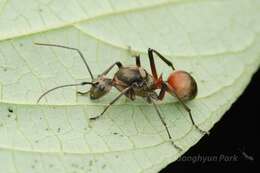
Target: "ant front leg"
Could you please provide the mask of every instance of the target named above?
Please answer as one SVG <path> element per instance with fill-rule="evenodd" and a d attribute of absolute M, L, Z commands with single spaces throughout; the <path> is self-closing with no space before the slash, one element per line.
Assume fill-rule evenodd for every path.
<path fill-rule="evenodd" d="M 132 86 L 130 86 L 121 91 L 121 93 L 107 105 L 104 109 L 98 116 L 92 117 L 91 116 L 90 120 L 95 120 L 101 116 L 107 111 L 110 106 L 114 104 L 117 100 L 127 93 L 131 88 L 132 90 Z"/>
<path fill-rule="evenodd" d="M 154 78 L 157 79 L 158 79 L 158 77 L 155 64 L 154 59 L 153 53 L 154 53 L 164 62 L 169 66 L 173 69 L 171 70 L 175 70 L 175 69 L 172 63 L 167 59 L 163 56 L 157 51 L 153 49 L 149 48 L 148 51 L 148 55 L 150 63 L 151 70 Z"/>

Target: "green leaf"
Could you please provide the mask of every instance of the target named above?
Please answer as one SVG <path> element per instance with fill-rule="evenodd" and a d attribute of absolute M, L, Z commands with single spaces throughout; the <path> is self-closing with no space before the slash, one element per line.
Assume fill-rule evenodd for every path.
<path fill-rule="evenodd" d="M 202 129 L 210 130 L 242 92 L 249 82 L 252 75 L 258 68 L 260 63 L 260 0 L 254 0 L 174 0 L 126 0 L 122 1 L 108 0 L 72 0 L 68 1 L 58 0 L 49 1 L 45 0 L 0 0 L 0 140 L 0 172 L 13 173 L 47 172 L 51 173 L 62 172 L 105 172 L 122 173 L 157 172 L 170 163 L 174 161 L 192 146 L 196 144 L 202 136 L 191 124 L 188 114 L 178 102 L 173 97 L 169 96 L 158 104 L 176 144 L 183 148 L 183 152 L 177 151 L 168 140 L 166 132 L 153 107 L 140 98 L 133 102 L 125 98 L 121 99 L 99 119 L 94 122 L 89 122 L 88 118 L 101 112 L 106 104 L 114 98 L 118 93 L 115 89 L 108 95 L 97 101 L 92 101 L 86 96 L 75 95 L 77 90 L 86 91 L 88 87 L 64 88 L 51 93 L 45 97 L 41 104 L 36 104 L 36 100 L 43 92 L 55 86 L 83 81 L 89 81 L 90 77 L 79 56 L 75 52 L 58 48 L 40 47 L 33 44 L 33 42 L 51 43 L 61 44 L 78 48 L 83 52 L 95 75 L 99 74 L 111 64 L 116 61 L 120 61 L 126 65 L 135 63 L 128 50 L 129 45 L 134 52 L 141 54 L 142 65 L 149 70 L 146 48 L 151 47 L 159 51 L 173 62 L 177 69 L 182 69 L 192 73 L 198 83 L 199 93 L 193 101 L 187 102 L 192 111 L 194 119 Z M 165 79 L 170 70 L 167 66 L 156 59 L 158 71 L 162 72 Z"/>

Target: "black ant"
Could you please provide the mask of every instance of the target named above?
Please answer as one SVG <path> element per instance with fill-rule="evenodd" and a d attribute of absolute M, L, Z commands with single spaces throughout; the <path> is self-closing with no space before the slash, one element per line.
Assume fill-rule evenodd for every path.
<path fill-rule="evenodd" d="M 183 102 L 194 99 L 197 94 L 197 85 L 195 80 L 188 72 L 176 70 L 175 69 L 170 61 L 168 60 L 157 51 L 153 49 L 148 48 L 148 54 L 152 75 L 148 73 L 145 69 L 141 67 L 140 56 L 135 56 L 136 65 L 132 66 L 123 66 L 121 62 L 116 62 L 113 64 L 96 78 L 94 78 L 92 73 L 83 55 L 79 49 L 69 47 L 60 45 L 52 44 L 34 43 L 37 45 L 59 47 L 74 50 L 78 52 L 84 63 L 89 73 L 92 80 L 91 82 L 85 82 L 74 84 L 62 85 L 51 89 L 42 94 L 37 101 L 37 103 L 48 93 L 59 88 L 74 86 L 91 85 L 90 91 L 84 92 L 76 92 L 79 94 L 84 95 L 89 93 L 92 100 L 101 98 L 110 91 L 113 86 L 120 91 L 120 94 L 110 102 L 98 116 L 93 117 L 89 118 L 92 120 L 96 119 L 105 113 L 106 110 L 122 96 L 124 95 L 133 101 L 135 100 L 135 96 L 139 96 L 145 98 L 148 103 L 152 103 L 159 117 L 167 132 L 168 136 L 172 143 L 177 149 L 182 150 L 176 145 L 175 145 L 170 134 L 166 123 L 161 115 L 157 106 L 155 102 L 157 100 L 162 100 L 164 97 L 166 92 L 176 97 L 181 104 L 188 113 L 193 126 L 203 134 L 209 133 L 205 131 L 200 129 L 193 119 L 190 108 Z M 154 60 L 154 53 L 165 63 L 172 68 L 173 72 L 171 72 L 167 80 L 163 82 L 162 75 L 158 77 Z M 118 66 L 118 71 L 114 75 L 113 80 L 105 76 L 111 71 L 114 66 Z M 156 89 L 160 89 L 159 95 L 155 91 Z"/>

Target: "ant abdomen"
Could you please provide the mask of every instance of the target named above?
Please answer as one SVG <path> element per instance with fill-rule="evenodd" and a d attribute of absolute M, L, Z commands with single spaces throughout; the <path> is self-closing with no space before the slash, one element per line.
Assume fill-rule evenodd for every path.
<path fill-rule="evenodd" d="M 197 93 L 197 85 L 195 80 L 188 72 L 182 71 L 173 71 L 169 76 L 167 82 L 170 86 L 171 87 L 170 90 L 172 89 L 177 96 L 182 100 L 190 100 L 196 97 Z"/>

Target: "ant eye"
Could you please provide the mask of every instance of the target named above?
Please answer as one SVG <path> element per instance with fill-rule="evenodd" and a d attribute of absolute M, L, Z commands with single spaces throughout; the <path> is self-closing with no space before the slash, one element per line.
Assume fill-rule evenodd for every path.
<path fill-rule="evenodd" d="M 105 87 L 105 86 L 102 85 L 98 88 L 102 91 L 104 91 Z"/>
<path fill-rule="evenodd" d="M 93 83 L 93 86 L 97 86 L 99 83 L 100 82 L 97 82 Z"/>

